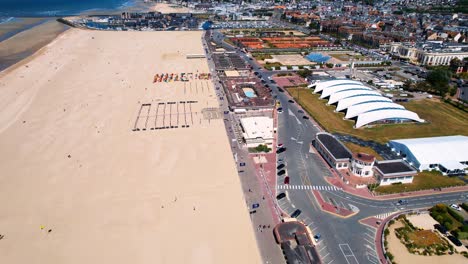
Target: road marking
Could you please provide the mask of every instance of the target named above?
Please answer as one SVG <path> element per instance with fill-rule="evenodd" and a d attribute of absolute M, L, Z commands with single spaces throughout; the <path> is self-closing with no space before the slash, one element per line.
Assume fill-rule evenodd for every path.
<path fill-rule="evenodd" d="M 339 244 L 340 249 L 346 260 L 348 264 L 354 263 L 359 264 L 359 263 L 353 252 L 349 246 L 349 244 L 345 243 L 347 244 Z M 346 254 L 347 252 L 349 254 Z M 349 257 L 350 259 L 348 259 Z M 345 252 L 346 250 L 346 253 Z M 350 261 L 351 260 L 351 263 Z"/>
<path fill-rule="evenodd" d="M 290 189 L 295 190 L 311 190 L 330 191 L 343 191 L 343 189 L 335 186 L 325 186 L 305 185 L 292 185 L 286 184 L 288 185 L 277 185 L 277 189 L 280 190 L 286 190 Z"/>
<path fill-rule="evenodd" d="M 326 264 L 328 264 L 332 263 L 334 260 L 333 258 L 331 261 Z"/>
<path fill-rule="evenodd" d="M 320 252 L 327 247 L 325 246 L 318 251 Z"/>
<path fill-rule="evenodd" d="M 330 255 L 330 253 L 327 254 L 323 257 L 321 258 L 324 259 Z"/>

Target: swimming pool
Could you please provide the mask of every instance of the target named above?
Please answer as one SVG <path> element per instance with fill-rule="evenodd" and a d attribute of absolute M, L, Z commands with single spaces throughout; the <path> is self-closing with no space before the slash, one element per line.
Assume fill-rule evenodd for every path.
<path fill-rule="evenodd" d="M 257 96 L 255 92 L 252 88 L 243 88 L 244 93 L 247 97 L 252 98 L 258 97 Z"/>

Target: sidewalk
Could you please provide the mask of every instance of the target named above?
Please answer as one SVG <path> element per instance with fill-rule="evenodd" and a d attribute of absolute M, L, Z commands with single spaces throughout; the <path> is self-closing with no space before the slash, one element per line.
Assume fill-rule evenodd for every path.
<path fill-rule="evenodd" d="M 332 214 L 340 217 L 347 218 L 357 213 L 341 207 L 339 207 L 325 201 L 322 197 L 319 191 L 315 190 L 312 191 L 312 192 L 316 200 L 319 204 L 321 206 L 321 210 Z"/>

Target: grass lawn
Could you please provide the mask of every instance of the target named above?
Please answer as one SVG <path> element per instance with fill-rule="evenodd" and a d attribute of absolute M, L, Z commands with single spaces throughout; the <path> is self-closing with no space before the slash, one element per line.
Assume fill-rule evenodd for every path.
<path fill-rule="evenodd" d="M 319 99 L 320 94 L 313 94 L 310 89 L 298 89 L 289 88 L 288 91 L 319 124 L 330 133 L 337 132 L 350 135 L 367 140 L 372 140 L 382 143 L 386 143 L 392 139 L 427 137 L 453 135 L 468 135 L 468 114 L 458 109 L 440 101 L 427 99 L 414 101 L 402 104 L 409 110 L 416 112 L 421 118 L 426 120 L 428 123 L 418 124 L 398 124 L 378 125 L 368 128 L 353 129 L 354 121 L 348 120 L 343 120 L 344 113 L 334 113 L 335 106 L 326 106 L 326 100 Z"/>
<path fill-rule="evenodd" d="M 443 176 L 438 172 L 434 171 L 430 172 L 428 171 L 424 171 L 417 174 L 413 179 L 413 183 L 409 184 L 400 184 L 385 186 L 380 186 L 375 189 L 375 192 L 381 194 L 389 194 L 402 192 L 409 191 L 416 191 L 426 189 L 430 189 L 448 187 L 453 186 L 464 185 L 464 182 L 458 178 L 454 177 Z"/>
<path fill-rule="evenodd" d="M 440 244 L 444 243 L 444 241 L 440 238 L 438 234 L 429 230 L 419 230 L 417 231 L 410 232 L 409 231 L 408 236 L 413 242 L 416 246 L 421 247 L 425 247 L 433 245 Z"/>
<path fill-rule="evenodd" d="M 383 158 L 373 149 L 369 147 L 364 147 L 351 142 L 343 142 L 344 145 L 354 153 L 363 153 L 372 155 L 378 160 L 383 160 Z"/>

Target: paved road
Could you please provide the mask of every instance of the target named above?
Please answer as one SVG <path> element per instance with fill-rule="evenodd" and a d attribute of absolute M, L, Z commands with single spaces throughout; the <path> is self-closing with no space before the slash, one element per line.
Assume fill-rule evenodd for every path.
<path fill-rule="evenodd" d="M 309 189 L 280 190 L 288 196 L 278 202 L 280 206 L 286 213 L 290 214 L 297 209 L 301 209 L 302 213 L 298 218 L 310 227 L 314 234 L 321 234 L 321 238 L 318 242 L 317 248 L 324 264 L 335 263 L 342 264 L 367 263 L 379 263 L 375 248 L 375 229 L 362 225 L 357 221 L 367 217 L 380 215 L 384 217 L 398 210 L 403 210 L 429 207 L 437 203 L 451 203 L 465 201 L 467 193 L 453 193 L 411 198 L 405 198 L 409 204 L 405 206 L 396 206 L 397 199 L 382 201 L 367 199 L 337 190 L 320 191 L 324 199 L 339 206 L 358 212 L 354 216 L 344 219 L 322 211 Z M 290 185 L 307 186 L 329 186 L 325 178 L 331 175 L 327 166 L 317 154 L 309 152 L 309 146 L 316 133 L 321 130 L 310 120 L 302 119 L 303 114 L 299 113 L 300 107 L 295 103 L 289 103 L 288 95 L 279 91 L 277 86 L 270 83 L 273 93 L 281 103 L 283 108 L 283 113 L 279 114 L 278 123 L 278 142 L 283 143 L 287 150 L 278 156 L 286 164 L 287 174 L 290 178 Z M 252 66 L 253 70 L 259 72 L 261 78 L 268 81 L 273 73 L 263 70 L 242 51 L 235 51 Z M 218 31 L 214 31 L 214 40 L 228 50 L 234 49 L 222 41 L 223 37 Z M 278 182 L 282 183 L 284 176 L 279 176 Z"/>

